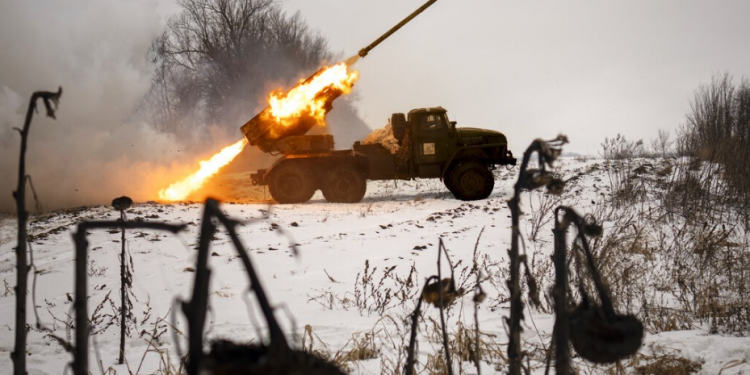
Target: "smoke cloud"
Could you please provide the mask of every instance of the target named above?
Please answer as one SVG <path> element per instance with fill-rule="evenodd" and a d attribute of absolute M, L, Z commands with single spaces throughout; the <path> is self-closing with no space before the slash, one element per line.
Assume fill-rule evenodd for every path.
<path fill-rule="evenodd" d="M 45 118 L 43 110 L 33 116 L 27 153 L 27 168 L 44 209 L 107 203 L 113 198 L 125 194 L 139 201 L 153 199 L 157 190 L 166 186 L 177 177 L 188 173 L 194 166 L 195 153 L 182 150 L 172 135 L 156 131 L 147 122 L 135 120 L 139 102 L 149 89 L 153 71 L 145 56 L 153 39 L 161 33 L 163 25 L 158 2 L 151 0 L 119 1 L 115 0 L 61 2 L 0 2 L 0 167 L 0 212 L 15 212 L 12 192 L 15 188 L 21 135 L 12 128 L 22 126 L 29 99 L 34 90 L 56 91 L 58 86 L 63 86 L 63 93 L 55 120 Z M 220 130 L 204 127 L 204 137 L 224 142 L 237 141 L 239 132 L 232 138 Z"/>
<path fill-rule="evenodd" d="M 44 210 L 96 204 L 108 204 L 115 196 L 128 195 L 138 202 L 156 199 L 159 190 L 195 171 L 198 159 L 204 159 L 242 137 L 238 127 L 252 116 L 256 104 L 262 108 L 265 104 L 236 99 L 227 110 L 237 114 L 237 123 L 210 123 L 200 107 L 175 132 L 160 131 L 151 123 L 150 108 L 144 100 L 152 84 L 154 65 L 146 58 L 153 41 L 162 33 L 169 11 L 176 12 L 181 9 L 158 0 L 100 0 L 96 1 L 73 0 L 65 2 L 0 2 L 0 177 L 0 213 L 15 213 L 12 191 L 16 188 L 20 135 L 13 129 L 22 127 L 30 96 L 35 91 L 56 91 L 59 85 L 64 89 L 55 120 L 46 118 L 44 111 L 34 114 L 26 157 L 27 169 Z M 369 131 L 350 101 L 341 97 L 328 119 L 329 131 L 333 133 L 339 148 L 346 148 Z M 227 171 L 237 172 L 269 165 L 271 160 L 256 150 L 248 148 Z M 269 71 L 280 63 L 275 60 L 268 63 Z M 33 207 L 33 202 L 27 201 L 27 207 Z"/>

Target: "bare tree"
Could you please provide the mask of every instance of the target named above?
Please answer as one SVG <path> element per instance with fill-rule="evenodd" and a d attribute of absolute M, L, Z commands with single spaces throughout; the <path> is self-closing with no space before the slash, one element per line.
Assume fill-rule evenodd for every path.
<path fill-rule="evenodd" d="M 165 33 L 153 44 L 154 60 L 158 65 L 151 100 L 156 100 L 164 107 L 165 123 L 174 126 L 174 114 L 190 114 L 196 107 L 204 108 L 208 118 L 231 118 L 233 109 L 240 103 L 240 107 L 249 107 L 256 104 L 258 97 L 264 96 L 268 79 L 294 79 L 302 71 L 315 70 L 323 60 L 330 60 L 331 56 L 325 38 L 311 32 L 299 13 L 288 16 L 271 0 L 180 0 L 183 11 L 169 21 Z"/>
<path fill-rule="evenodd" d="M 601 143 L 602 150 L 600 154 L 604 159 L 617 160 L 630 159 L 643 156 L 645 152 L 643 145 L 643 140 L 640 139 L 636 141 L 630 141 L 622 134 L 618 133 L 616 137 L 612 138 L 605 138 L 604 142 Z"/>
<path fill-rule="evenodd" d="M 680 154 L 693 156 L 699 159 L 716 163 L 722 166 L 724 176 L 729 188 L 728 194 L 745 208 L 750 208 L 750 165 L 745 161 L 750 159 L 750 80 L 743 78 L 738 85 L 733 84 L 733 79 L 727 72 L 713 77 L 711 83 L 701 86 L 695 91 L 690 110 L 686 117 L 686 123 L 681 127 L 677 141 L 677 150 Z"/>
<path fill-rule="evenodd" d="M 674 141 L 670 137 L 670 131 L 663 129 L 659 129 L 656 138 L 651 140 L 651 149 L 653 153 L 664 158 L 672 156 L 673 152 Z"/>
<path fill-rule="evenodd" d="M 323 65 L 334 62 L 326 38 L 309 28 L 300 13 L 286 14 L 274 0 L 178 0 L 184 10 L 168 21 L 165 32 L 153 42 L 149 55 L 156 68 L 150 90 L 140 103 L 138 114 L 160 130 L 180 136 L 188 134 L 198 124 L 211 124 L 235 129 L 265 106 L 265 100 L 272 89 L 288 86 L 316 71 Z M 328 131 L 337 136 L 339 142 L 345 144 L 360 139 L 370 132 L 354 106 L 355 98 L 351 96 L 336 102 L 338 110 L 332 113 Z M 245 158 L 240 158 L 240 163 L 246 162 Z"/>

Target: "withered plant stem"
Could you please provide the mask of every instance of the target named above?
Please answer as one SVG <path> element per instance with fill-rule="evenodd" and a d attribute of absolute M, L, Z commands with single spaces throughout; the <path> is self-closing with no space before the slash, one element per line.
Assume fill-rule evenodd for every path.
<path fill-rule="evenodd" d="M 474 301 L 474 365 L 477 369 L 477 375 L 482 375 L 482 370 L 479 363 L 482 359 L 482 353 L 481 342 L 479 339 L 479 305 L 480 301 L 475 298 Z M 484 226 L 477 237 L 477 241 L 474 245 L 474 264 L 473 266 L 477 273 L 477 285 L 476 287 L 480 293 L 484 293 L 481 283 L 482 281 L 482 271 L 479 270 L 479 266 L 477 263 L 477 252 L 479 249 L 479 241 L 482 237 L 482 233 L 484 233 Z"/>
<path fill-rule="evenodd" d="M 250 289 L 254 292 L 268 325 L 270 338 L 269 355 L 282 363 L 293 355 L 293 351 L 289 347 L 285 337 L 274 315 L 273 310 L 247 253 L 235 230 L 239 222 L 230 219 L 222 213 L 216 200 L 209 198 L 206 202 L 201 226 L 193 294 L 190 301 L 182 303 L 182 310 L 188 321 L 189 341 L 187 371 L 188 375 L 198 375 L 200 371 L 200 366 L 203 356 L 203 333 L 208 300 L 208 289 L 211 270 L 208 269 L 209 249 L 210 242 L 216 228 L 211 219 L 216 218 L 221 224 L 225 226 L 237 253 L 246 269 L 250 284 Z"/>
<path fill-rule="evenodd" d="M 235 228 L 239 223 L 226 217 L 218 207 L 218 202 L 214 200 L 210 199 L 206 201 L 206 206 L 211 208 L 216 218 L 225 226 L 241 260 L 246 269 L 250 284 L 250 288 L 255 294 L 264 316 L 266 318 L 270 333 L 271 349 L 279 350 L 279 354 L 290 350 L 285 337 L 273 313 L 273 310 L 255 270 L 243 245 L 236 232 Z"/>
<path fill-rule="evenodd" d="M 480 333 L 478 315 L 480 301 L 476 299 L 477 293 L 484 293 L 481 286 L 482 273 L 479 269 L 477 262 L 477 255 L 479 243 L 482 235 L 486 227 L 483 226 L 476 240 L 473 255 L 473 268 L 476 272 L 476 281 L 474 305 L 474 320 L 475 324 L 474 328 L 475 330 L 474 363 L 477 371 L 477 375 L 481 375 L 481 368 L 480 364 L 481 358 L 481 350 Z"/>
<path fill-rule="evenodd" d="M 438 277 L 437 281 L 439 286 L 439 306 L 444 349 L 445 353 L 447 373 L 449 375 L 453 375 L 453 372 L 448 339 L 444 314 L 444 288 L 442 284 L 441 267 L 441 252 L 444 254 L 449 263 L 451 270 L 451 278 L 450 287 L 452 292 L 455 288 L 454 285 L 455 281 L 452 263 L 446 251 L 442 238 L 440 238 L 439 242 L 437 266 L 438 270 Z"/>
<path fill-rule="evenodd" d="M 126 262 L 125 257 L 126 255 L 125 230 L 124 226 L 121 230 L 121 250 L 120 259 L 121 265 L 120 269 L 121 283 L 121 315 L 120 338 L 120 344 L 118 364 L 124 364 L 125 348 L 125 340 L 128 309 L 126 298 L 127 289 L 126 284 Z M 120 210 L 120 220 L 124 222 L 126 218 L 123 210 Z"/>
<path fill-rule="evenodd" d="M 211 220 L 212 214 L 211 210 L 206 203 L 202 218 L 195 272 L 193 291 L 190 301 L 182 302 L 182 313 L 186 316 L 188 323 L 188 359 L 186 367 L 188 375 L 198 375 L 200 371 L 200 365 L 203 355 L 203 333 L 208 302 L 208 289 L 211 272 L 207 265 L 208 261 L 208 252 L 211 239 L 216 228 Z"/>
<path fill-rule="evenodd" d="M 421 312 L 421 307 L 423 300 L 423 296 L 420 292 L 418 301 L 414 311 L 411 316 L 411 331 L 406 363 L 404 369 L 404 375 L 413 375 L 414 370 L 416 343 L 416 339 L 418 328 L 418 323 Z M 434 280 L 440 281 L 437 276 L 431 276 L 425 280 L 425 285 L 427 285 Z"/>
<path fill-rule="evenodd" d="M 14 128 L 20 133 L 21 137 L 17 187 L 13 194 L 16 204 L 17 222 L 18 228 L 17 232 L 16 261 L 16 272 L 17 276 L 15 290 L 16 294 L 15 339 L 15 346 L 11 354 L 14 370 L 14 375 L 26 375 L 26 311 L 29 267 L 27 259 L 27 226 L 28 214 L 25 207 L 25 189 L 27 177 L 25 167 L 25 157 L 32 116 L 36 109 L 36 101 L 41 98 L 45 106 L 48 117 L 55 118 L 53 104 L 56 106 L 62 93 L 62 89 L 60 87 L 57 93 L 40 91 L 32 94 L 25 119 L 23 129 Z"/>
<path fill-rule="evenodd" d="M 186 225 L 174 225 L 156 222 L 96 221 L 84 221 L 79 223 L 73 235 L 75 246 L 75 282 L 74 291 L 75 297 L 74 301 L 75 317 L 75 344 L 73 370 L 73 375 L 88 375 L 88 345 L 89 327 L 87 299 L 88 295 L 87 288 L 87 255 L 88 245 L 87 234 L 89 230 L 110 228 L 114 227 L 124 229 L 143 229 L 160 230 L 175 233 L 185 229 Z"/>
<path fill-rule="evenodd" d="M 475 301 L 474 304 L 475 336 L 475 343 L 474 364 L 477 371 L 477 375 L 481 375 L 481 368 L 480 364 L 481 358 L 481 350 L 480 346 L 481 346 L 479 325 L 478 316 L 479 307 L 479 303 Z"/>
<path fill-rule="evenodd" d="M 557 209 L 568 211 L 572 219 L 572 223 L 576 226 L 577 232 L 577 237 L 586 256 L 587 264 L 588 268 L 596 289 L 606 318 L 610 321 L 615 320 L 616 316 L 608 288 L 603 279 L 595 262 L 588 240 L 584 234 L 584 224 L 583 220 L 575 211 L 568 207 L 561 207 Z"/>
<path fill-rule="evenodd" d="M 546 351 L 546 359 L 545 370 L 544 375 L 548 375 L 550 370 L 552 353 L 555 347 L 555 342 L 556 332 L 553 324 L 552 338 L 549 346 Z"/>
<path fill-rule="evenodd" d="M 520 287 L 520 266 L 522 262 L 519 252 L 520 224 L 520 196 L 523 189 L 532 190 L 540 185 L 536 182 L 529 184 L 533 179 L 534 175 L 529 176 L 528 165 L 532 155 L 536 153 L 540 170 L 544 173 L 545 165 L 551 166 L 561 149 L 562 145 L 568 142 L 564 135 L 560 135 L 555 139 L 546 142 L 540 139 L 534 140 L 524 153 L 519 171 L 519 177 L 514 186 L 514 195 L 508 202 L 512 220 L 512 228 L 511 247 L 509 251 L 510 265 L 510 278 L 508 282 L 510 293 L 510 316 L 508 320 L 509 330 L 509 342 L 508 349 L 509 375 L 520 375 L 522 369 L 521 334 L 522 328 L 520 323 L 523 318 L 523 304 Z M 562 181 L 558 181 L 558 188 L 561 188 Z M 548 191 L 552 185 L 547 185 Z"/>
<path fill-rule="evenodd" d="M 518 180 L 514 186 L 514 196 L 508 201 L 508 205 L 511 212 L 512 228 L 511 247 L 509 251 L 510 265 L 510 277 L 508 284 L 510 295 L 509 340 L 508 349 L 509 371 L 509 375 L 520 375 L 522 363 L 520 336 L 522 328 L 520 323 L 523 318 L 523 302 L 521 298 L 520 281 L 519 237 L 520 233 L 520 196 L 523 182 L 526 180 L 526 172 L 531 155 L 539 149 L 539 140 L 535 140 L 523 154 L 522 162 L 520 167 Z"/>
<path fill-rule="evenodd" d="M 570 361 L 570 351 L 568 343 L 569 339 L 569 319 L 567 293 L 568 285 L 568 274 L 566 258 L 567 253 L 566 251 L 567 231 L 569 226 L 569 222 L 566 218 L 561 222 L 559 218 L 560 207 L 555 212 L 555 226 L 553 230 L 554 238 L 554 247 L 553 260 L 555 268 L 555 284 L 552 292 L 555 304 L 555 321 L 553 330 L 554 334 L 555 360 L 555 366 L 556 374 L 561 375 L 566 375 L 571 374 Z"/>

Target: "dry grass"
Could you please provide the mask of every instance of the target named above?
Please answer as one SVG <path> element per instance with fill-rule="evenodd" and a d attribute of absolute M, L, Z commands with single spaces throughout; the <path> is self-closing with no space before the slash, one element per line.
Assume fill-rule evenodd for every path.
<path fill-rule="evenodd" d="M 640 354 L 636 355 L 627 363 L 627 367 L 634 369 L 636 374 L 643 375 L 686 375 L 699 372 L 702 367 L 702 363 L 697 361 L 688 359 L 680 356 L 679 351 L 662 348 L 651 344 L 648 350 L 653 354 Z"/>
<path fill-rule="evenodd" d="M 383 316 L 388 311 L 397 307 L 410 306 L 420 291 L 417 285 L 419 275 L 413 263 L 407 272 L 399 273 L 396 265 L 379 271 L 378 267 L 370 267 L 369 259 L 365 261 L 364 270 L 356 275 L 353 291 L 338 295 L 330 290 L 314 290 L 315 294 L 308 295 L 308 301 L 315 301 L 327 310 L 356 308 L 360 315 L 368 315 L 375 314 Z"/>
<path fill-rule="evenodd" d="M 684 358 L 668 355 L 661 355 L 663 356 L 653 357 L 647 360 L 645 364 L 634 366 L 635 373 L 641 375 L 686 375 L 696 373 L 700 370 L 702 366 L 701 363 Z"/>
<path fill-rule="evenodd" d="M 448 373 L 446 364 L 445 359 L 445 353 L 441 350 L 434 353 L 427 355 L 427 359 L 423 370 L 426 374 L 431 375 L 444 375 Z"/>
<path fill-rule="evenodd" d="M 349 364 L 351 361 L 344 348 L 334 352 L 322 341 L 318 335 L 314 333 L 312 326 L 306 324 L 301 343 L 302 351 L 318 356 L 318 357 L 330 362 L 339 368 L 347 372 L 352 370 Z"/>
<path fill-rule="evenodd" d="M 578 373 L 582 374 L 627 375 L 631 374 L 642 375 L 687 375 L 696 373 L 700 371 L 702 367 L 701 362 L 682 357 L 679 351 L 664 348 L 651 344 L 646 351 L 651 354 L 642 353 L 638 353 L 625 361 L 621 361 L 611 365 L 590 365 L 585 362 L 578 362 Z"/>

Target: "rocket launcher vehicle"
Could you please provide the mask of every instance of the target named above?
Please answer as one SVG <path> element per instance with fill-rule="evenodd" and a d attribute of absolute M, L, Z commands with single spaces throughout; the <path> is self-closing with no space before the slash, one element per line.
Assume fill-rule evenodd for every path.
<path fill-rule="evenodd" d="M 267 107 L 240 128 L 250 145 L 256 146 L 266 153 L 284 153 L 288 151 L 290 138 L 294 138 L 305 135 L 309 131 L 319 122 L 310 112 L 303 111 L 292 120 L 286 119 L 281 123 L 275 118 L 270 107 Z M 347 61 L 350 63 L 360 57 L 364 57 L 374 48 L 438 0 L 429 0 L 416 10 L 369 45 L 359 51 L 358 55 Z M 323 110 L 327 113 L 331 110 L 333 101 L 343 94 L 343 90 L 331 85 L 317 93 L 314 99 L 324 101 Z M 327 69 L 325 66 L 290 90 L 310 82 Z M 332 137 L 328 136 L 325 147 L 333 148 Z"/>

